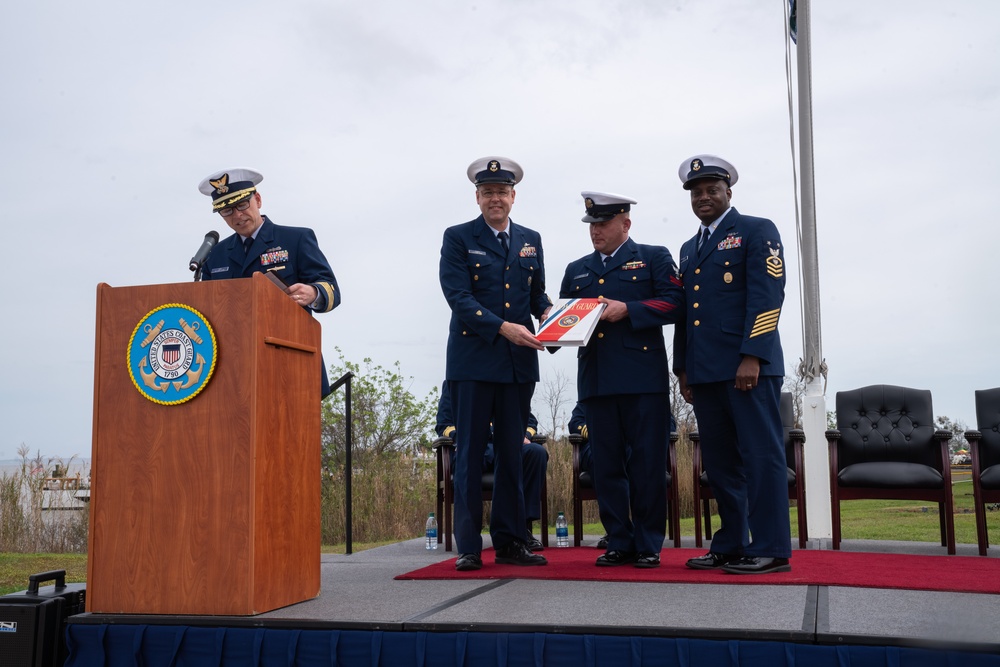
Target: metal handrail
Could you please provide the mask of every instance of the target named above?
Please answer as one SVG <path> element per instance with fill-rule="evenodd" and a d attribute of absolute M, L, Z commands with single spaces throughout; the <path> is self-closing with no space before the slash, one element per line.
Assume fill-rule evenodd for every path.
<path fill-rule="evenodd" d="M 352 522 L 353 518 L 352 507 L 352 460 L 353 438 L 353 427 L 351 407 L 351 380 L 354 376 L 354 372 L 347 372 L 336 381 L 331 387 L 331 394 L 342 386 L 346 385 L 345 392 L 345 419 L 346 423 L 345 446 L 345 522 L 346 554 L 350 555 L 353 551 L 353 537 Z"/>

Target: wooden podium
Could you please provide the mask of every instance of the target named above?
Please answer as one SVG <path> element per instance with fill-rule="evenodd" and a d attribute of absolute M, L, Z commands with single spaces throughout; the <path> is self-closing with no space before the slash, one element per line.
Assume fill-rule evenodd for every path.
<path fill-rule="evenodd" d="M 87 611 L 99 613 L 225 615 L 252 615 L 316 597 L 320 587 L 320 402 L 321 336 L 319 323 L 259 273 L 249 279 L 114 288 L 100 283 L 97 294 L 95 376 Z M 197 396 L 179 404 L 157 404 L 140 392 L 127 361 L 133 333 L 149 313 L 168 304 L 182 304 L 202 314 L 214 333 L 216 345 L 214 373 Z"/>

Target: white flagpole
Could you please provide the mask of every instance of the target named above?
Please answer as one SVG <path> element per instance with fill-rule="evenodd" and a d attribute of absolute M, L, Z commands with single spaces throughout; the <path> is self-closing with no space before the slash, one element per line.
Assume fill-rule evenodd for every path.
<path fill-rule="evenodd" d="M 809 538 L 830 538 L 832 534 L 831 504 L 828 449 L 825 433 L 827 427 L 825 389 L 826 366 L 822 353 L 818 253 L 816 230 L 816 220 L 811 97 L 811 25 L 810 0 L 797 0 L 797 66 L 799 102 L 799 133 L 801 212 L 801 261 L 803 302 L 803 356 L 800 371 L 806 382 L 806 389 L 802 407 L 803 429 L 805 433 L 806 497 Z"/>

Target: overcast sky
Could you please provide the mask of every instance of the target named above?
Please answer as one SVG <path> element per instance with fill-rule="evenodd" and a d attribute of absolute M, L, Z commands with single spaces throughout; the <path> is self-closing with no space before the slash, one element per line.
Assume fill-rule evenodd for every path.
<path fill-rule="evenodd" d="M 732 201 L 743 213 L 773 218 L 786 242 L 789 281 L 780 329 L 789 366 L 802 351 L 782 0 L 520 1 L 498 3 L 302 0 L 233 3 L 40 0 L 5 4 L 0 11 L 0 158 L 5 270 L 0 355 L 0 459 L 12 458 L 21 443 L 47 456 L 90 456 L 96 287 L 189 282 L 188 261 L 208 230 L 229 231 L 196 186 L 209 173 L 237 165 L 261 170 L 263 209 L 277 224 L 313 227 L 343 289 L 343 306 L 321 317 L 326 360 L 372 358 L 387 368 L 398 360 L 419 396 L 443 379 L 448 312 L 437 278 L 442 231 L 479 214 L 465 170 L 480 155 L 509 155 L 525 168 L 511 217 L 543 235 L 549 295 L 556 297 L 566 263 L 590 252 L 580 190 L 614 191 L 634 197 L 632 238 L 677 250 L 699 225 L 676 175 L 679 162 L 696 153 L 718 153 L 734 163 L 741 174 Z M 829 365 L 828 406 L 838 391 L 880 382 L 932 389 L 935 412 L 974 424 L 973 390 L 1000 385 L 998 282 L 992 215 L 1000 112 L 1000 4 L 991 0 L 841 0 L 813 5 L 813 91 L 816 186 L 824 355 Z M 575 379 L 575 357 L 565 352 L 540 357 L 543 378 L 560 370 Z"/>

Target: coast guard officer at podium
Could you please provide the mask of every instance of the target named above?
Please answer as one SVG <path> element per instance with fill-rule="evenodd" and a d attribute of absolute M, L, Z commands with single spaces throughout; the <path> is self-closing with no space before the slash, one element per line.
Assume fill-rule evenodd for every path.
<path fill-rule="evenodd" d="M 199 185 L 199 191 L 212 198 L 212 207 L 235 233 L 216 244 L 206 260 L 202 272 L 202 280 L 245 278 L 257 272 L 272 272 L 288 286 L 287 293 L 297 304 L 314 312 L 329 312 L 341 303 L 340 291 L 332 269 L 318 245 L 315 233 L 311 229 L 276 225 L 260 211 L 262 199 L 256 187 L 264 178 L 258 171 L 245 168 L 234 168 L 210 174 Z M 321 358 L 322 397 L 331 393 L 324 363 Z"/>
<path fill-rule="evenodd" d="M 481 484 L 482 464 L 492 422 L 495 462 L 490 532 L 498 563 L 521 565 L 546 565 L 546 558 L 531 553 L 524 541 L 526 521 L 522 487 L 522 443 L 530 411 L 530 402 L 539 374 L 537 351 L 544 348 L 534 335 L 532 316 L 542 319 L 552 304 L 545 293 L 543 250 L 539 233 L 514 223 L 509 216 L 516 195 L 514 187 L 521 179 L 524 171 L 515 161 L 502 157 L 484 157 L 471 164 L 466 173 L 476 187 L 476 199 L 482 214 L 475 219 L 444 230 L 439 271 L 441 287 L 452 312 L 449 327 L 446 369 L 456 427 L 455 514 L 455 535 L 459 557 L 455 565 L 458 570 L 481 569 L 483 498 Z"/>
<path fill-rule="evenodd" d="M 714 155 L 697 155 L 681 163 L 678 174 L 700 224 L 697 235 L 681 246 L 680 271 L 687 297 L 686 324 L 675 327 L 674 366 L 684 398 L 693 405 L 699 428 L 704 465 L 719 507 L 721 527 L 713 536 L 710 553 L 688 560 L 688 567 L 746 574 L 789 571 L 791 554 L 786 461 L 779 408 L 780 392 L 785 370 L 777 327 L 784 296 L 785 277 L 782 242 L 772 220 L 742 215 L 729 204 L 738 176 L 734 165 Z"/>
<path fill-rule="evenodd" d="M 560 298 L 599 298 L 608 305 L 588 345 L 578 351 L 578 398 L 585 408 L 587 429 L 595 445 L 591 448 L 594 482 L 602 523 L 607 531 L 607 551 L 597 559 L 597 566 L 633 565 L 646 568 L 658 567 L 666 529 L 666 459 L 670 428 L 669 371 L 662 326 L 683 316 L 683 294 L 672 257 L 666 247 L 639 244 L 629 238 L 632 199 L 610 193 L 584 192 L 585 214 L 581 221 L 588 223 L 594 252 L 568 264 L 560 291 Z"/>

